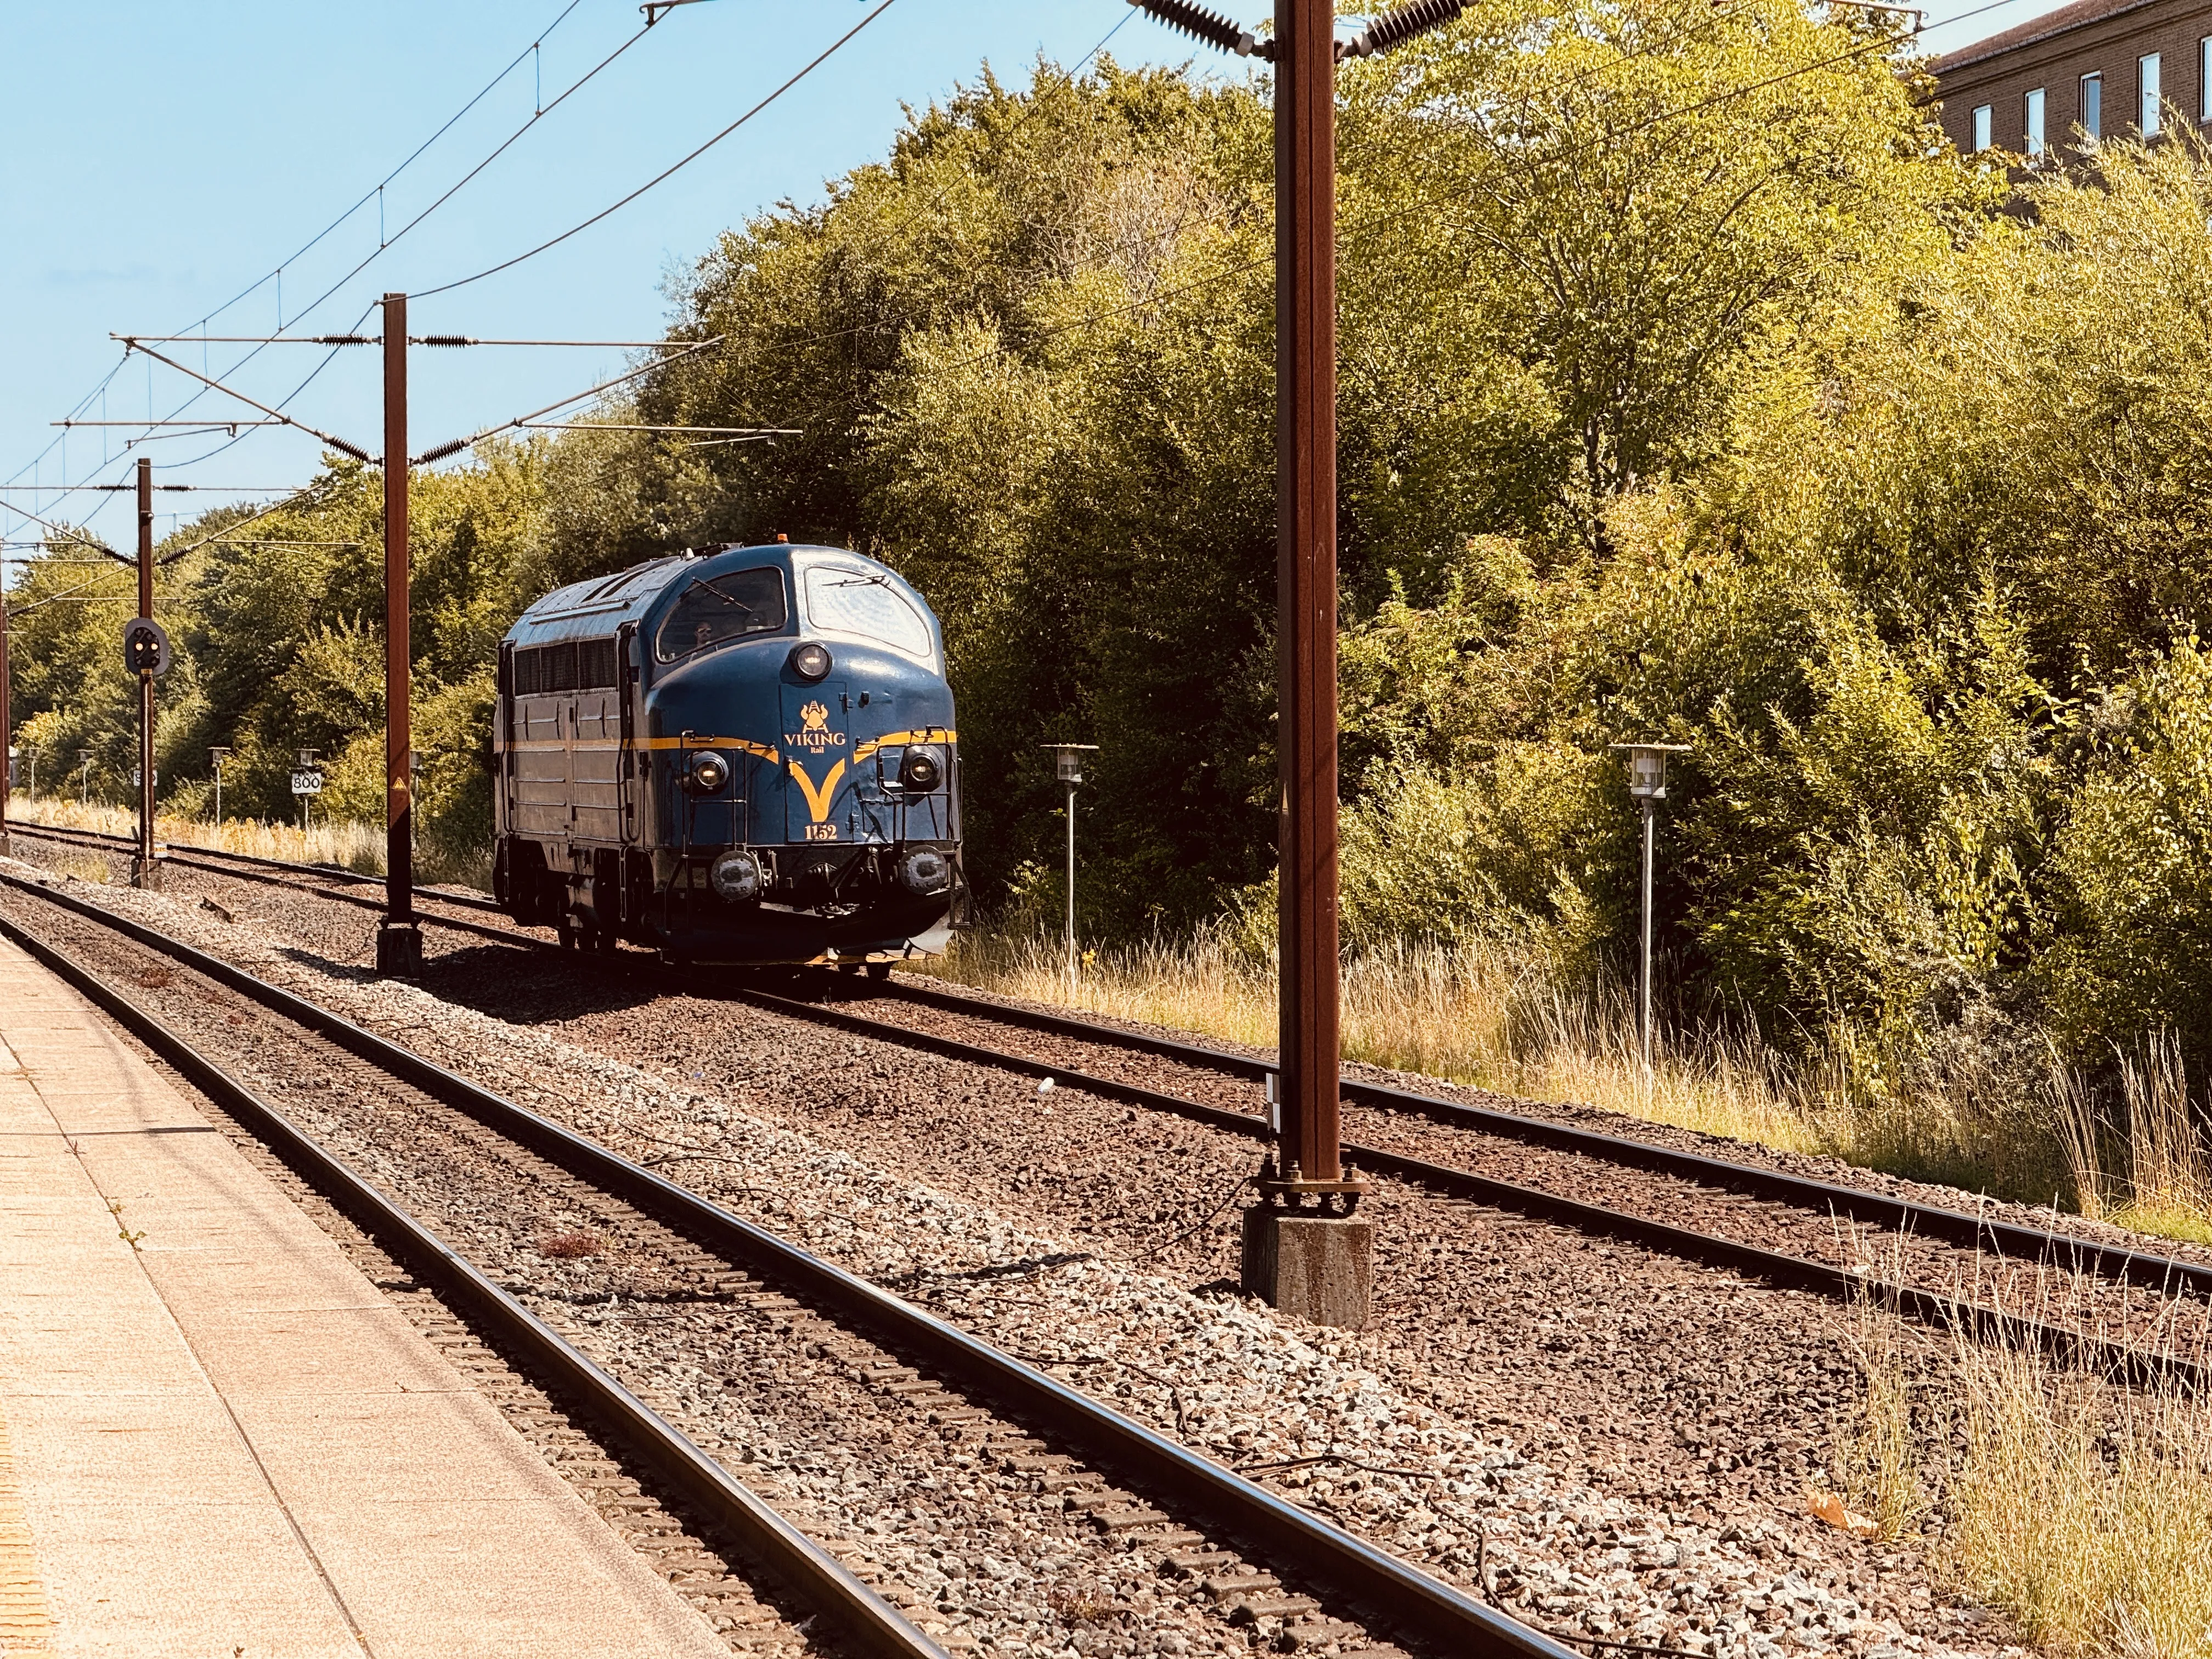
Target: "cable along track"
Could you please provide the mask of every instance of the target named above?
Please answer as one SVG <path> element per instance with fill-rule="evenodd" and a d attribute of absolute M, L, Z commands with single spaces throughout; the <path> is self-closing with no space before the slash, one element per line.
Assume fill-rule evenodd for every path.
<path fill-rule="evenodd" d="M 315 1005 L 131 919 L 10 874 L 1 883 L 163 956 L 307 1033 L 385 1079 L 438 1103 L 466 1121 L 449 1142 L 500 1140 L 561 1172 L 734 1267 L 788 1336 L 796 1324 L 855 1334 L 902 1363 L 864 1364 L 866 1380 L 884 1407 L 1016 1444 L 1032 1436 L 1055 1449 L 1006 1456 L 1004 1475 L 1054 1492 L 1054 1504 L 1090 1536 L 1110 1541 L 1155 1532 L 1210 1607 L 1224 1583 L 1243 1588 L 1212 1613 L 1240 1623 L 1304 1622 L 1301 1641 L 1344 1640 L 1360 1651 L 1362 1629 L 1444 1652 L 1566 1659 L 1570 1650 L 990 1345 L 615 1152 Z M 771 1525 L 772 1510 L 486 1272 L 470 1262 L 150 1013 L 10 919 L 0 926 L 112 1013 L 191 1079 L 299 1152 L 302 1172 L 475 1308 L 489 1309 L 565 1379 L 598 1370 L 608 1398 L 644 1413 L 667 1476 L 738 1507 L 763 1550 L 799 1551 L 793 1566 L 860 1629 L 850 1574 L 797 1528 Z M 1077 1459 L 1108 1473 L 1137 1496 L 1085 1483 Z M 934 1653 L 931 1645 L 898 1647 L 878 1631 L 868 1652 Z M 373 1151 L 387 1181 L 395 1156 L 389 1136 Z M 775 1362 L 803 1382 L 804 1359 Z M 1239 1556 L 1263 1569 L 1237 1575 Z"/>
<path fill-rule="evenodd" d="M 1827 1223 L 1836 1255 L 1850 1253 L 1832 1231 L 1843 1224 L 1887 1232 L 1898 1269 L 1907 1254 L 1947 1246 L 1964 1262 L 2115 1282 L 2171 1297 L 2185 1294 L 2212 1304 L 2212 1267 L 1775 1170 L 1345 1076 L 1340 1088 L 1348 1106 L 1452 1132 L 1644 1174 L 1712 1193 L 1784 1207 Z M 2195 1389 L 2205 1381 L 2202 1363 L 2180 1356 L 2169 1332 L 2157 1352 L 1903 1281 L 1881 1278 L 1861 1248 L 1858 1260 L 1841 1264 L 1685 1226 L 1623 1207 L 1616 1193 L 1597 1202 L 1521 1180 L 1502 1179 L 1395 1147 L 1346 1140 L 1345 1153 L 1360 1170 L 1593 1235 L 1613 1237 L 1706 1266 L 1844 1301 L 1878 1300 L 1922 1322 L 2036 1346 L 2055 1357 L 2135 1384 L 2164 1377 Z M 1265 1142 L 1269 1134 L 1259 1113 L 1204 1102 L 1078 1067 L 732 981 L 721 993 L 778 1012 L 949 1058 L 1043 1079 Z M 1150 1056 L 1255 1085 L 1273 1070 L 1265 1060 L 1172 1038 L 896 981 L 868 990 L 866 1001 L 892 1000 L 968 1019 Z M 356 906 L 380 909 L 379 901 L 331 888 L 315 878 L 371 880 L 319 866 L 254 859 L 254 872 L 195 864 L 215 873 L 276 883 Z M 558 948 L 529 933 L 423 912 L 422 921 L 525 949 Z M 425 898 L 495 909 L 486 899 L 425 890 Z M 96 831 L 70 835 L 125 845 Z"/>

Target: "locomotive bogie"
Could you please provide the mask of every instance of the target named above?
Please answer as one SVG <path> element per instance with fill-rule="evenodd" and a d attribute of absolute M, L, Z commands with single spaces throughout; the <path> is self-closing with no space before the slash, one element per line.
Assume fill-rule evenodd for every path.
<path fill-rule="evenodd" d="M 740 962 L 884 960 L 942 949 L 960 896 L 957 737 L 937 623 L 918 595 L 885 566 L 842 550 L 777 544 L 664 560 L 550 594 L 523 614 L 501 649 L 497 736 L 495 891 L 512 915 L 605 945 L 624 937 L 685 958 Z"/>

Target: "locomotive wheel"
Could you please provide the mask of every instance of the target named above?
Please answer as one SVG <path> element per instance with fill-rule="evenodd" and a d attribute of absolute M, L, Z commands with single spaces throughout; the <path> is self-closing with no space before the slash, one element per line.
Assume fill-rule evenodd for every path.
<path fill-rule="evenodd" d="M 890 977 L 892 964 L 887 962 L 881 963 L 871 962 L 866 964 L 866 975 L 872 982 L 886 982 Z"/>
<path fill-rule="evenodd" d="M 576 931 L 565 918 L 556 925 L 560 948 L 565 951 L 576 950 L 578 942 Z"/>

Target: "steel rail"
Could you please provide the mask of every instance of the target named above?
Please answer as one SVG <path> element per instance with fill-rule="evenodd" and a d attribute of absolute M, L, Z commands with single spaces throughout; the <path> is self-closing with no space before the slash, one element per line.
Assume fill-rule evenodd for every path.
<path fill-rule="evenodd" d="M 1345 1098 L 1355 1104 L 1427 1117 L 1433 1121 L 1791 1205 L 2022 1258 L 2063 1258 L 2069 1267 L 2166 1291 L 2184 1289 L 2212 1297 L 2212 1267 L 1773 1170 L 1346 1076 L 1340 1079 Z M 896 984 L 889 994 L 946 1012 L 1170 1058 L 1260 1083 L 1275 1069 L 1267 1061 L 1212 1048 L 1036 1010 L 1014 1008 L 908 984 Z"/>
<path fill-rule="evenodd" d="M 2199 1361 L 2151 1353 L 2043 1322 L 1863 1273 L 1383 1149 L 1346 1141 L 1343 1153 L 1359 1170 L 1597 1236 L 1620 1239 L 1705 1266 L 1840 1301 L 1881 1304 L 1933 1328 L 1966 1331 L 1981 1340 L 2032 1344 L 2056 1358 L 2137 1386 L 2169 1379 L 2196 1393 L 2203 1389 L 2208 1369 Z M 1042 1078 L 1115 1100 L 1194 1121 L 1268 1145 L 1274 1139 L 1264 1118 L 1074 1069 L 754 989 L 742 988 L 730 994 L 765 1008 L 963 1061 Z"/>
<path fill-rule="evenodd" d="M 383 885 L 384 877 L 357 872 L 335 865 L 285 860 L 194 846 L 181 856 L 177 844 L 170 843 L 161 861 L 235 874 L 204 860 L 222 860 L 269 871 L 294 872 L 294 879 L 301 875 L 313 875 L 347 884 Z M 76 843 L 129 848 L 134 844 L 131 838 L 110 836 L 106 832 L 13 821 L 9 830 Z M 416 886 L 416 895 L 461 908 L 504 915 L 496 901 L 482 895 L 440 887 Z"/>
<path fill-rule="evenodd" d="M 841 1323 L 861 1326 L 1085 1449 L 1185 1514 L 1196 1510 L 1362 1607 L 1360 1623 L 1394 1628 L 1442 1643 L 1447 1651 L 1545 1659 L 1583 1659 L 1571 1650 L 982 1340 L 606 1148 L 331 1012 L 134 920 L 3 871 L 0 883 L 119 933 L 325 1037 L 378 1068 L 465 1114 L 613 1195 L 658 1215 L 701 1243 L 836 1314 Z M 22 930 L 0 919 L 0 928 L 20 939 Z M 58 952 L 40 957 L 58 967 Z"/>
<path fill-rule="evenodd" d="M 665 1483 L 771 1568 L 842 1629 L 862 1652 L 884 1659 L 950 1659 L 942 1648 L 811 1539 L 470 1261 L 320 1145 L 226 1068 L 202 1054 L 125 994 L 8 918 L 0 917 L 0 931 L 106 1012 L 265 1142 L 286 1164 L 444 1294 L 531 1370 L 579 1398 Z M 72 909 L 97 915 L 96 908 L 46 892 Z M 36 890 L 35 884 L 6 877 L 15 886 Z M 202 963 L 167 951 L 203 972 Z"/>
<path fill-rule="evenodd" d="M 2212 1267 L 1730 1160 L 1342 1075 L 1343 1097 L 1356 1104 L 1427 1117 L 1438 1122 L 1875 1225 L 2021 1260 L 2040 1261 L 2169 1294 L 2182 1291 L 2212 1298 Z M 884 994 L 944 1012 L 1161 1056 L 1259 1083 L 1274 1070 L 1269 1062 L 1206 1046 L 1042 1011 L 1009 1006 L 906 983 L 895 983 Z M 910 1046 L 931 1046 L 957 1059 L 1066 1078 L 1096 1091 L 1185 1116 L 1221 1111 L 1221 1127 L 1248 1134 L 1257 1118 L 976 1045 L 968 1045 L 803 1000 L 740 988 L 735 994 L 770 1000 L 785 1012 L 817 1020 L 836 1016 L 860 1022 L 848 1029 Z M 380 910 L 380 902 L 298 879 L 309 874 L 363 882 L 376 879 L 331 867 L 225 853 L 219 855 L 295 875 L 255 875 L 179 858 L 173 849 L 169 858 L 191 867 L 315 891 L 338 901 Z M 519 931 L 426 915 L 424 921 L 520 947 L 557 948 L 553 943 Z M 496 903 L 477 896 L 422 889 L 425 896 L 497 912 Z M 1378 1172 L 1395 1154 L 1347 1144 L 1346 1151 Z M 97 832 L 71 830 L 64 837 L 89 836 L 130 845 Z M 25 833 L 56 835 L 52 826 L 33 825 Z"/>
<path fill-rule="evenodd" d="M 256 860 L 301 872 L 289 876 L 255 868 L 233 868 L 188 854 L 179 855 L 173 848 L 160 855 L 160 862 L 219 875 L 224 878 L 284 887 L 383 915 L 385 901 L 304 878 L 302 875 L 343 875 L 348 880 L 376 881 L 330 866 L 299 865 L 280 860 Z M 518 948 L 558 949 L 553 942 L 539 939 L 510 927 L 501 927 L 419 910 L 415 918 L 418 922 L 470 934 Z M 51 826 L 38 825 L 27 830 L 11 825 L 11 834 L 56 836 L 58 833 Z M 459 902 L 435 890 L 416 890 L 416 898 L 447 902 Z M 70 830 L 62 836 L 66 844 L 79 844 L 70 837 L 89 835 L 107 841 L 104 832 Z M 243 859 L 251 855 L 225 854 L 221 856 Z M 193 852 L 205 854 L 210 849 L 195 848 Z"/>

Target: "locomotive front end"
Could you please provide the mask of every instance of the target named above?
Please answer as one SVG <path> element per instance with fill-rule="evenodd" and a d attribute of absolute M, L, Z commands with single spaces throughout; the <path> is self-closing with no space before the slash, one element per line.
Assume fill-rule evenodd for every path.
<path fill-rule="evenodd" d="M 563 849 L 540 847 L 550 874 L 566 865 L 562 925 L 602 944 L 629 937 L 685 961 L 866 963 L 884 972 L 893 959 L 942 950 L 960 894 L 957 737 L 938 623 L 919 595 L 889 568 L 845 550 L 775 544 L 663 562 L 651 597 L 617 626 L 617 655 L 623 659 L 617 846 L 571 837 Z M 519 869 L 532 862 L 519 845 L 511 861 Z M 544 886 L 529 873 L 511 887 Z"/>

